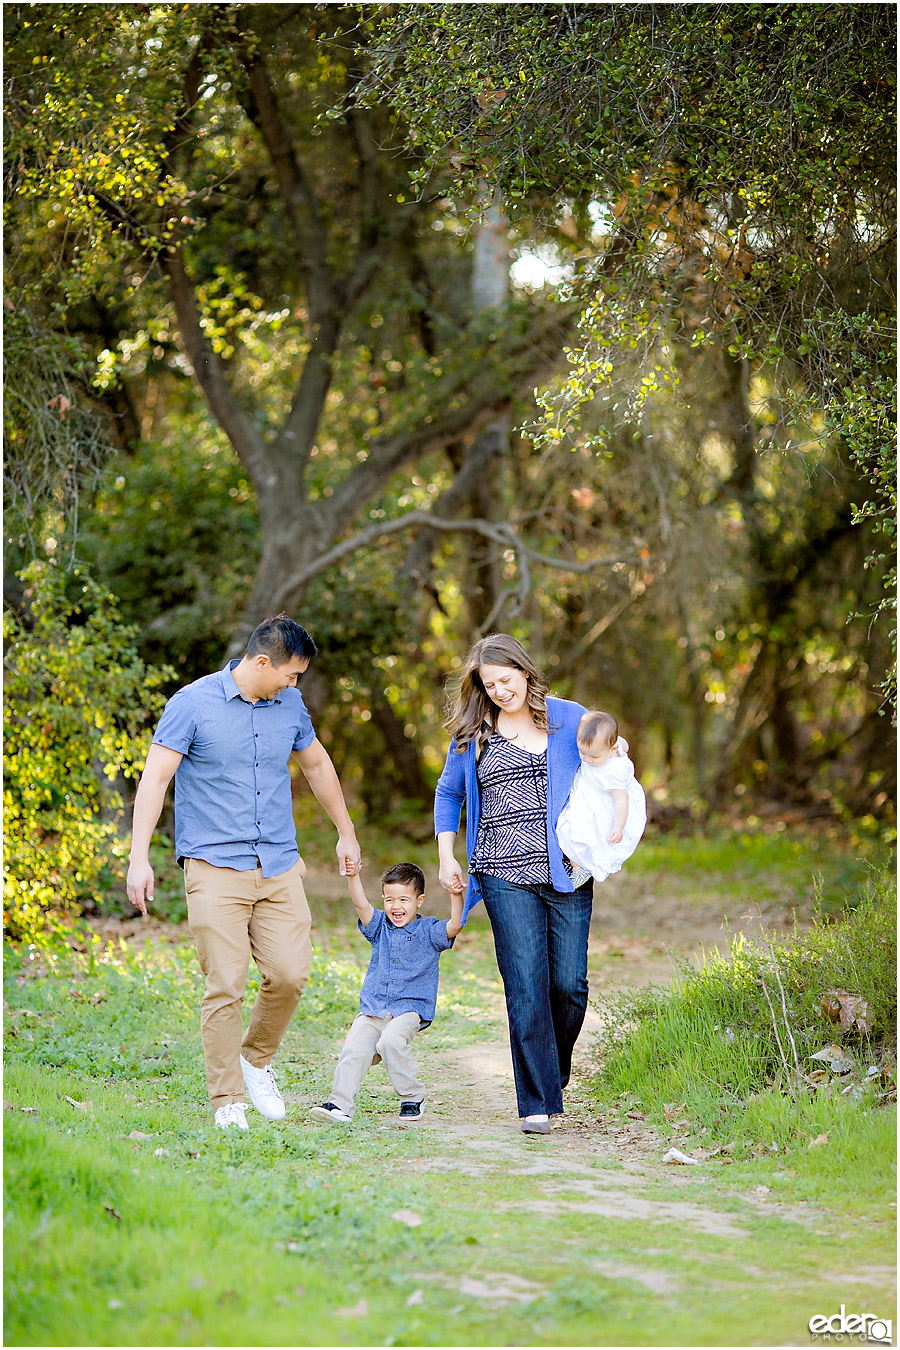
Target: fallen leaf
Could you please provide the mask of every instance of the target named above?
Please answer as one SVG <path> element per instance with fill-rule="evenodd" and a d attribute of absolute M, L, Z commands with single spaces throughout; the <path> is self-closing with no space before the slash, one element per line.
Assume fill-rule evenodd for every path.
<path fill-rule="evenodd" d="M 15 1109 L 11 1103 L 5 1099 L 3 1099 L 3 1110 L 11 1110 Z"/>
<path fill-rule="evenodd" d="M 828 1144 L 829 1140 L 829 1134 L 826 1132 L 810 1140 L 807 1147 L 811 1148 Z"/>
<path fill-rule="evenodd" d="M 109 1299 L 107 1305 L 109 1309 L 120 1309 L 123 1305 L 122 1301 L 117 1299 Z"/>
<path fill-rule="evenodd" d="M 46 407 L 50 410 L 58 410 L 61 420 L 64 420 L 68 410 L 72 405 L 71 400 L 63 394 L 59 394 L 46 401 Z"/>
<path fill-rule="evenodd" d="M 154 1152 L 153 1156 L 160 1157 L 169 1157 L 169 1150 L 163 1147 L 158 1147 Z"/>
<path fill-rule="evenodd" d="M 424 1293 L 422 1289 L 417 1289 L 408 1297 L 405 1303 L 405 1306 L 410 1307 L 422 1304 L 424 1300 Z"/>
<path fill-rule="evenodd" d="M 664 1104 L 664 1113 L 667 1119 L 673 1119 L 681 1114 L 686 1109 L 686 1102 L 679 1105 L 671 1104 Z"/>
<path fill-rule="evenodd" d="M 341 1316 L 347 1316 L 362 1317 L 367 1314 L 367 1301 L 361 1298 L 358 1303 L 352 1308 L 339 1308 L 336 1313 Z"/>
<path fill-rule="evenodd" d="M 837 1074 L 844 1074 L 853 1070 L 855 1062 L 851 1055 L 838 1046 L 828 1045 L 807 1057 L 811 1059 L 824 1062 Z"/>
<path fill-rule="evenodd" d="M 417 1227 L 421 1225 L 422 1219 L 420 1215 L 415 1211 L 401 1208 L 394 1212 L 391 1217 L 396 1220 L 405 1224 L 410 1227 Z"/>
<path fill-rule="evenodd" d="M 128 1137 L 133 1140 L 148 1140 L 152 1138 L 151 1134 L 144 1133 L 137 1130 L 133 1130 Z"/>
<path fill-rule="evenodd" d="M 756 1195 L 764 1196 L 770 1193 L 770 1187 L 761 1185 L 756 1187 L 753 1192 Z"/>
<path fill-rule="evenodd" d="M 93 1107 L 93 1103 L 91 1100 L 80 1102 L 66 1095 L 65 1100 L 71 1104 L 75 1108 L 85 1112 L 91 1111 Z"/>
<path fill-rule="evenodd" d="M 827 990 L 821 997 L 820 1005 L 823 1016 L 829 1021 L 837 1024 L 846 1029 L 855 1026 L 861 1030 L 868 1030 L 871 1024 L 871 1009 L 869 1004 L 862 996 L 843 990 Z"/>
<path fill-rule="evenodd" d="M 671 1148 L 662 1158 L 663 1163 L 690 1165 L 699 1165 L 699 1160 L 686 1154 L 675 1148 Z"/>

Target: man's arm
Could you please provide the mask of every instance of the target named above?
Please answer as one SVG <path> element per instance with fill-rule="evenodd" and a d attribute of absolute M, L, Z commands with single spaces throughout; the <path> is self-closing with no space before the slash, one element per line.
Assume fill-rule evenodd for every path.
<path fill-rule="evenodd" d="M 348 868 L 347 879 L 350 896 L 363 927 L 368 926 L 374 916 L 375 910 L 365 895 L 359 875 L 357 870 L 351 872 Z"/>
<path fill-rule="evenodd" d="M 130 902 L 146 917 L 147 903 L 153 900 L 155 881 L 149 858 L 149 845 L 160 816 L 168 787 L 182 759 L 182 754 L 159 744 L 154 744 L 150 747 L 135 798 L 133 818 L 132 844 L 127 879 L 127 893 Z"/>
<path fill-rule="evenodd" d="M 447 940 L 454 940 L 464 926 L 462 920 L 465 889 L 451 890 L 451 916 L 447 923 Z"/>
<path fill-rule="evenodd" d="M 336 851 L 338 857 L 340 874 L 347 875 L 349 869 L 358 870 L 360 862 L 360 850 L 333 762 L 324 747 L 316 738 L 305 750 L 293 752 L 314 794 L 337 829 L 339 836 Z"/>

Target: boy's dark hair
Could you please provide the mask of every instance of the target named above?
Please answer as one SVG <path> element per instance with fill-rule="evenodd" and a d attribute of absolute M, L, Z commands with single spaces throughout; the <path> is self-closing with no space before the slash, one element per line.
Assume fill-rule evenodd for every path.
<path fill-rule="evenodd" d="M 280 667 L 295 657 L 313 658 L 318 650 L 311 635 L 284 612 L 268 616 L 253 630 L 247 645 L 245 655 L 251 657 L 261 654 L 268 656 L 273 666 Z"/>
<path fill-rule="evenodd" d="M 423 871 L 418 865 L 408 862 L 400 862 L 387 869 L 381 877 L 381 885 L 394 884 L 413 885 L 417 896 L 424 894 L 425 890 L 425 880 Z"/>

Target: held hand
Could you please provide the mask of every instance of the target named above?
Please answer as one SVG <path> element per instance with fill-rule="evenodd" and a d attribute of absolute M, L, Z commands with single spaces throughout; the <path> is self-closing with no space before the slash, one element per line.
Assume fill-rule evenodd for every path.
<path fill-rule="evenodd" d="M 613 843 L 618 843 L 622 841 L 623 837 L 623 829 L 615 825 L 610 832 L 608 838 L 608 842 Z"/>
<path fill-rule="evenodd" d="M 129 867 L 126 882 L 128 898 L 132 905 L 138 909 L 143 916 L 147 917 L 147 904 L 153 902 L 155 885 L 154 874 L 149 862 L 139 864 L 132 862 Z"/>
<path fill-rule="evenodd" d="M 460 893 L 465 889 L 466 883 L 464 875 L 455 859 L 451 858 L 440 863 L 439 880 L 442 887 L 452 893 Z"/>
<path fill-rule="evenodd" d="M 339 872 L 341 876 L 350 876 L 359 874 L 361 866 L 361 856 L 360 847 L 354 835 L 340 837 L 336 847 L 336 852 L 339 864 Z"/>

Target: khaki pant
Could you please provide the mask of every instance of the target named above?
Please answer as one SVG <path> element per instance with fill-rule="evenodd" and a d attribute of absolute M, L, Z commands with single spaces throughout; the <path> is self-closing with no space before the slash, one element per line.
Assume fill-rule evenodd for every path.
<path fill-rule="evenodd" d="M 306 868 L 301 858 L 285 873 L 266 879 L 259 866 L 255 871 L 238 871 L 187 858 L 184 865 L 189 924 L 206 982 L 201 1008 L 201 1031 L 209 1096 L 214 1107 L 245 1100 L 240 1054 L 255 1067 L 264 1067 L 273 1059 L 308 978 L 312 952 L 310 937 L 311 920 L 302 882 Z M 241 1034 L 241 1012 L 251 954 L 261 975 L 261 983 L 246 1033 Z"/>
<path fill-rule="evenodd" d="M 401 1100 L 422 1101 L 426 1092 L 416 1076 L 416 1069 L 410 1051 L 411 1042 L 421 1025 L 419 1013 L 412 1011 L 395 1016 L 378 1017 L 361 1014 L 357 1016 L 345 1040 L 336 1068 L 329 1100 L 347 1114 L 353 1116 L 356 1096 L 366 1072 L 378 1056 L 383 1061 L 390 1081 Z"/>

